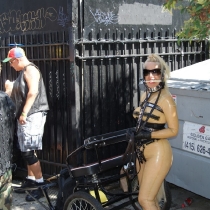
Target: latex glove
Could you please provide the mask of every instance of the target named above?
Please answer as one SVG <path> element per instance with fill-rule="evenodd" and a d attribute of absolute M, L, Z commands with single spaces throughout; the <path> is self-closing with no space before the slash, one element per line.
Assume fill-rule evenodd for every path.
<path fill-rule="evenodd" d="M 148 140 L 151 139 L 151 132 L 147 131 L 140 131 L 139 133 L 134 136 L 135 140 L 148 139 Z"/>

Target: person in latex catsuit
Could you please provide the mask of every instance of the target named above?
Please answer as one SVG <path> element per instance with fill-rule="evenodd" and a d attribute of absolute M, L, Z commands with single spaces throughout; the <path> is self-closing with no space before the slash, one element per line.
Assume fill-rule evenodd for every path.
<path fill-rule="evenodd" d="M 144 78 L 143 82 L 145 86 L 146 90 L 141 98 L 141 105 L 134 110 L 133 116 L 138 119 L 137 123 L 136 130 L 128 130 L 127 136 L 134 134 L 136 157 L 137 155 L 136 166 L 140 188 L 138 198 L 138 200 L 143 210 L 160 210 L 156 197 L 161 186 L 166 176 L 170 169 L 173 160 L 171 147 L 167 139 L 177 135 L 179 127 L 176 105 L 166 85 L 166 81 L 169 77 L 169 68 L 162 58 L 155 54 L 150 54 L 143 66 L 143 74 Z"/>

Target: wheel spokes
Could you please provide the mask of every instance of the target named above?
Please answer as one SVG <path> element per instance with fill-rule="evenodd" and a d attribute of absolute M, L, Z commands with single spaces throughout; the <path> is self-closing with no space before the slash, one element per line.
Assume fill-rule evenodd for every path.
<path fill-rule="evenodd" d="M 86 201 L 82 199 L 75 199 L 74 201 L 73 199 L 71 203 L 69 203 L 70 210 L 96 210 L 91 204 Z"/>

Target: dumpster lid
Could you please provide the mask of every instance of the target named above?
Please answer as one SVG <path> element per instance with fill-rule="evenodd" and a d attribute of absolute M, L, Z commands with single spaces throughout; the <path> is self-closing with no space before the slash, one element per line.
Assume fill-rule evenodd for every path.
<path fill-rule="evenodd" d="M 209 93 L 210 89 L 210 80 L 209 83 L 207 82 L 191 81 L 187 80 L 185 81 L 177 79 L 178 80 L 168 80 L 167 83 L 169 88 L 184 89 L 199 91 L 208 91 Z"/>
<path fill-rule="evenodd" d="M 210 82 L 210 59 L 209 59 L 186 67 L 185 67 L 175 71 L 171 72 L 171 76 L 170 80 L 192 81 L 198 82 L 199 81 L 206 82 Z"/>

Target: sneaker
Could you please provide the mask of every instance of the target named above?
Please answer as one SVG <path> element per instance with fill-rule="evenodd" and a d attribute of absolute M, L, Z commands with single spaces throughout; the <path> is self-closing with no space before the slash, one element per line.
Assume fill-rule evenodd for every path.
<path fill-rule="evenodd" d="M 29 179 L 26 178 L 26 181 L 19 187 L 14 188 L 14 192 L 17 193 L 25 193 L 25 189 L 28 188 L 37 187 L 37 182 L 33 180 Z"/>
<path fill-rule="evenodd" d="M 29 202 L 34 201 L 35 201 L 36 198 L 37 200 L 43 197 L 44 197 L 44 195 L 41 189 L 40 188 L 36 190 L 33 190 L 29 193 L 31 194 L 26 195 L 25 200 Z"/>

